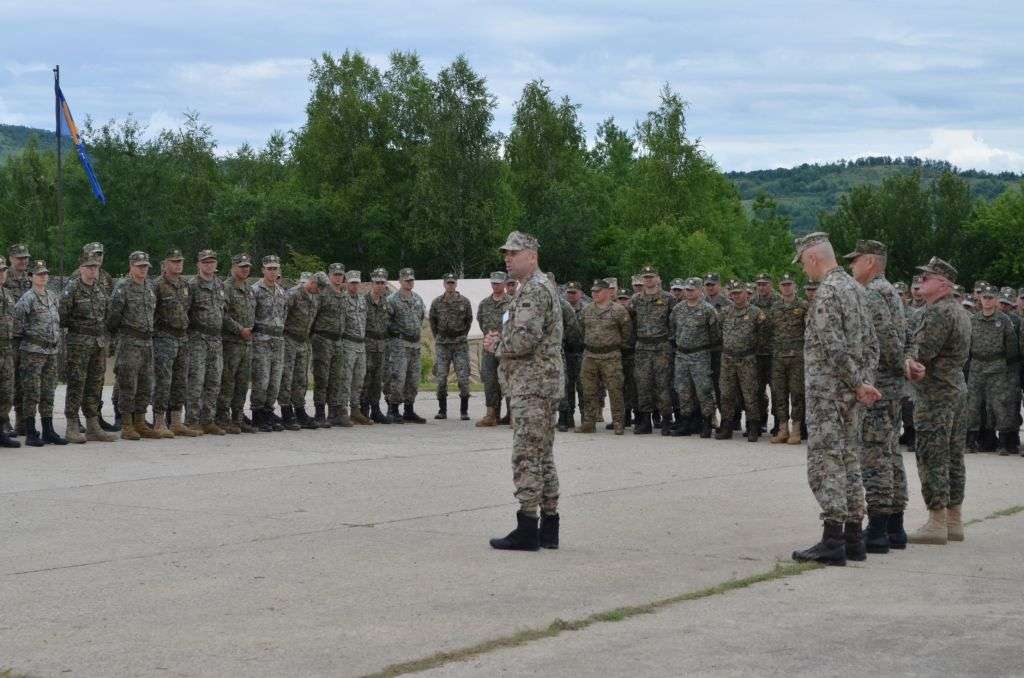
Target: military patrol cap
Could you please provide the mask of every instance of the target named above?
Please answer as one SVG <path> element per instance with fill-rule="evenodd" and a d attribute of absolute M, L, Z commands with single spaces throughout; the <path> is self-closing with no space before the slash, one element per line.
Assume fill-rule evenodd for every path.
<path fill-rule="evenodd" d="M 371 280 L 377 282 L 387 282 L 388 274 L 386 269 L 379 267 L 372 271 L 371 276 Z"/>
<path fill-rule="evenodd" d="M 146 252 L 140 251 L 134 251 L 129 256 L 129 265 L 150 266 L 150 261 L 149 256 Z"/>
<path fill-rule="evenodd" d="M 779 283 L 780 285 L 789 284 L 795 284 L 796 282 L 795 276 L 791 273 L 788 272 L 783 274 L 780 278 Z"/>
<path fill-rule="evenodd" d="M 804 286 L 804 291 L 813 291 L 818 289 L 820 283 L 812 281 L 808 281 Z"/>
<path fill-rule="evenodd" d="M 415 271 L 411 268 L 402 268 L 399 272 L 399 281 L 411 280 L 415 280 Z"/>
<path fill-rule="evenodd" d="M 638 285 L 642 285 L 642 277 L 639 275 L 633 275 L 631 278 L 631 285 L 636 286 Z"/>
<path fill-rule="evenodd" d="M 963 286 L 958 284 L 954 284 L 953 288 L 954 294 L 963 296 L 962 295 L 964 294 L 965 290 Z"/>
<path fill-rule="evenodd" d="M 565 291 L 568 292 L 572 291 L 579 292 L 581 291 L 579 284 L 575 281 L 569 281 L 565 287 Z M 494 282 L 493 274 L 492 276 L 492 282 Z"/>
<path fill-rule="evenodd" d="M 658 275 L 658 271 L 651 265 L 647 265 L 642 268 L 640 274 L 641 277 L 653 277 Z"/>
<path fill-rule="evenodd" d="M 590 291 L 594 291 L 610 289 L 610 287 L 607 281 L 599 278 L 594 280 Z"/>
<path fill-rule="evenodd" d="M 330 285 L 330 281 L 326 273 L 322 271 L 319 271 L 312 275 L 312 279 L 315 280 L 318 289 L 322 290 Z"/>
<path fill-rule="evenodd" d="M 683 289 L 690 289 L 692 290 L 699 289 L 701 285 L 701 278 L 691 277 L 683 281 Z"/>
<path fill-rule="evenodd" d="M 726 286 L 727 292 L 730 294 L 747 290 L 746 284 L 740 281 L 734 279 L 729 281 Z"/>
<path fill-rule="evenodd" d="M 987 285 L 979 290 L 976 289 L 976 292 L 980 291 L 981 296 L 986 297 L 994 298 L 998 296 L 998 291 L 993 285 Z"/>
<path fill-rule="evenodd" d="M 490 284 L 504 284 L 507 280 L 508 276 L 504 271 L 495 271 L 490 274 Z M 578 290 L 578 284 L 577 287 Z"/>
<path fill-rule="evenodd" d="M 87 254 L 98 253 L 103 254 L 105 251 L 104 245 L 99 242 L 92 242 L 82 246 L 82 253 Z"/>
<path fill-rule="evenodd" d="M 6 258 L 1 255 L 0 256 L 0 270 L 6 270 L 8 269 L 8 265 L 6 259 Z"/>
<path fill-rule="evenodd" d="M 79 265 L 82 266 L 97 266 L 101 265 L 101 257 L 99 253 L 95 252 L 90 252 L 81 254 Z"/>
<path fill-rule="evenodd" d="M 501 252 L 526 250 L 539 251 L 539 241 L 532 235 L 517 230 L 511 232 L 508 236 L 504 244 L 499 248 Z"/>
<path fill-rule="evenodd" d="M 966 296 L 961 302 L 962 306 L 966 308 L 974 308 L 976 305 L 972 299 Z"/>
<path fill-rule="evenodd" d="M 932 257 L 926 265 L 916 267 L 918 270 L 924 273 L 943 277 L 952 283 L 956 283 L 957 269 L 947 262 L 937 257 Z"/>
<path fill-rule="evenodd" d="M 345 274 L 345 268 L 343 264 L 335 262 L 337 263 L 331 263 L 328 270 L 329 274 Z"/>
<path fill-rule="evenodd" d="M 670 283 L 670 289 L 674 290 L 678 289 L 680 290 L 684 289 L 684 281 L 680 278 L 675 278 Z"/>
<path fill-rule="evenodd" d="M 1024 287 L 1023 287 L 1018 290 L 1018 297 L 1023 298 L 1024 298 Z"/>
<path fill-rule="evenodd" d="M 177 248 L 171 248 L 167 253 L 163 260 L 168 261 L 183 261 L 184 259 L 183 255 L 181 250 Z"/>
<path fill-rule="evenodd" d="M 45 261 L 41 259 L 35 260 L 32 275 L 47 273 L 49 272 Z"/>
<path fill-rule="evenodd" d="M 791 264 L 798 264 L 802 255 L 808 248 L 824 243 L 830 242 L 828 233 L 822 232 L 814 232 L 800 238 L 796 238 L 794 242 L 796 252 Z"/>
<path fill-rule="evenodd" d="M 14 258 L 29 257 L 30 255 L 27 246 L 19 243 L 10 246 L 8 252 L 9 258 Z"/>
<path fill-rule="evenodd" d="M 746 291 L 752 295 L 756 293 L 756 285 L 753 283 L 746 283 L 745 285 Z"/>
<path fill-rule="evenodd" d="M 452 273 L 446 273 L 443 278 L 444 282 L 457 282 L 457 277 Z"/>
<path fill-rule="evenodd" d="M 350 270 L 345 273 L 345 281 L 348 283 L 361 283 L 361 272 L 358 270 Z"/>
<path fill-rule="evenodd" d="M 720 283 L 720 277 L 718 273 L 714 272 L 709 272 L 704 275 L 703 282 L 706 283 Z"/>
<path fill-rule="evenodd" d="M 264 256 L 262 260 L 262 266 L 266 268 L 280 268 L 280 258 L 276 255 L 270 254 Z"/>
<path fill-rule="evenodd" d="M 630 299 L 632 295 L 631 291 L 625 288 L 617 290 L 617 299 Z"/>
<path fill-rule="evenodd" d="M 908 292 L 908 288 L 906 284 L 902 282 L 897 282 L 893 285 L 899 294 L 905 294 Z"/>
<path fill-rule="evenodd" d="M 858 240 L 855 247 L 854 251 L 843 257 L 848 260 L 853 260 L 862 255 L 869 254 L 873 255 L 886 256 L 887 252 L 886 246 L 882 243 L 876 240 Z"/>
<path fill-rule="evenodd" d="M 989 285 L 988 281 L 980 280 L 975 282 L 973 289 L 974 292 L 979 292 Z"/>
<path fill-rule="evenodd" d="M 764 282 L 772 282 L 772 276 L 767 272 L 761 272 L 756 276 L 755 282 L 759 283 Z"/>
<path fill-rule="evenodd" d="M 1001 300 L 1004 299 L 1012 300 L 1016 296 L 1013 287 L 1005 286 L 1000 289 Z M 1014 303 L 1011 301 L 1007 301 L 1004 303 Z"/>
<path fill-rule="evenodd" d="M 211 249 L 204 249 L 199 252 L 197 256 L 197 261 L 200 262 L 211 259 L 215 260 L 217 259 L 217 255 L 215 251 Z"/>
<path fill-rule="evenodd" d="M 232 264 L 239 266 L 251 266 L 251 259 L 249 255 L 245 253 L 241 253 L 232 256 Z"/>

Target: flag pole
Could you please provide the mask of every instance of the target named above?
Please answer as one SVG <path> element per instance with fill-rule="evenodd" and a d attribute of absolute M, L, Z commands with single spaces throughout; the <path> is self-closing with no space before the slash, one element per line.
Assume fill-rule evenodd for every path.
<path fill-rule="evenodd" d="M 62 113 L 58 94 L 60 82 L 60 68 L 57 64 L 54 69 L 55 127 L 57 157 L 56 180 L 56 206 L 57 228 L 60 240 L 59 247 L 59 271 L 62 276 L 65 270 L 64 248 L 65 244 L 63 204 L 62 199 L 62 158 L 61 119 Z"/>

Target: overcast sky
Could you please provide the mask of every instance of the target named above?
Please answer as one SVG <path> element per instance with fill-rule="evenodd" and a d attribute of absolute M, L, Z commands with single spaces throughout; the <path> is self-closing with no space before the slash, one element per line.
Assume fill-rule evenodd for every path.
<path fill-rule="evenodd" d="M 495 125 L 507 131 L 516 99 L 527 80 L 543 77 L 558 96 L 567 95 L 578 104 L 590 138 L 598 122 L 610 115 L 629 127 L 657 103 L 658 89 L 667 81 L 690 103 L 688 125 L 723 169 L 757 169 L 870 155 L 914 155 L 948 160 L 962 168 L 1024 170 L 1024 5 L 1020 2 L 746 2 L 528 2 L 355 2 L 304 0 L 281 2 L 158 0 L 96 0 L 47 6 L 31 0 L 0 0 L 0 122 L 51 128 L 53 124 L 51 66 L 61 63 L 63 88 L 76 117 L 103 121 L 132 113 L 154 130 L 178 124 L 185 109 L 199 110 L 226 152 L 247 141 L 259 147 L 272 131 L 296 129 L 303 123 L 310 61 L 324 51 L 359 50 L 383 67 L 391 50 L 418 51 L 432 75 L 461 53 L 483 75 L 499 101 Z"/>

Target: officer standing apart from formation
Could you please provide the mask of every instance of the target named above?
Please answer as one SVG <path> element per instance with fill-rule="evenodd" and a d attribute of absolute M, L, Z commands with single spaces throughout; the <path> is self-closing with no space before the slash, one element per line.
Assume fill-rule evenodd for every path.
<path fill-rule="evenodd" d="M 491 272 L 490 279 L 492 294 L 479 303 L 477 313 L 477 321 L 483 336 L 501 331 L 503 317 L 510 303 L 510 298 L 506 291 L 507 274 L 501 271 Z M 492 427 L 497 425 L 502 396 L 501 389 L 498 378 L 498 360 L 493 352 L 484 351 L 480 360 L 480 373 L 484 388 L 486 412 L 483 418 L 476 422 L 477 427 Z"/>
<path fill-rule="evenodd" d="M 26 292 L 32 289 L 32 277 L 29 270 L 30 254 L 26 244 L 16 244 L 9 247 L 8 254 L 10 268 L 4 286 L 11 292 L 16 304 Z M 20 360 L 21 356 L 20 345 L 20 336 L 16 333 L 12 340 L 14 366 L 14 401 L 15 421 L 14 426 L 18 435 L 24 435 L 24 421 L 25 415 L 22 410 L 23 404 L 22 400 Z"/>
<path fill-rule="evenodd" d="M 435 376 L 437 383 L 438 412 L 434 419 L 447 419 L 447 385 L 449 370 L 454 367 L 458 383 L 460 398 L 460 420 L 468 420 L 470 368 L 467 336 L 473 320 L 472 308 L 469 299 L 457 291 L 457 277 L 451 273 L 444 275 L 444 293 L 432 301 L 429 311 L 429 322 L 435 345 Z"/>
<path fill-rule="evenodd" d="M 148 253 L 136 251 L 129 254 L 129 274 L 115 283 L 107 323 L 108 330 L 117 336 L 117 350 L 115 364 L 115 374 L 118 386 L 118 406 L 123 418 L 121 438 L 127 440 L 162 437 L 146 423 L 146 414 L 154 384 L 154 364 L 153 335 L 156 304 L 156 294 L 148 278 L 150 263 Z"/>
<path fill-rule="evenodd" d="M 330 283 L 324 272 L 304 274 L 297 285 L 286 292 L 286 316 L 283 330 L 285 343 L 284 360 L 278 398 L 281 411 L 282 426 L 286 430 L 296 431 L 302 428 L 313 429 L 320 428 L 305 411 L 305 403 L 308 386 L 308 375 L 311 351 L 310 334 L 317 313 L 320 291 L 328 287 Z M 343 421 L 340 410 L 337 425 L 351 425 L 346 414 Z"/>
<path fill-rule="evenodd" d="M 791 274 L 787 273 L 781 277 L 779 285 L 781 296 L 767 313 L 771 330 L 771 342 L 772 350 L 771 363 L 772 403 L 778 431 L 770 441 L 774 444 L 800 444 L 805 410 L 804 369 L 803 359 L 805 326 L 808 303 L 797 297 L 795 279 Z"/>
<path fill-rule="evenodd" d="M 330 285 L 321 292 L 316 316 L 312 330 L 312 358 L 314 382 L 314 419 L 319 427 L 326 428 L 340 422 L 338 409 L 344 363 L 342 336 L 345 331 L 345 313 L 343 307 L 345 288 L 345 271 L 342 263 L 331 263 L 328 270 Z"/>
<path fill-rule="evenodd" d="M 415 413 L 414 405 L 421 376 L 420 342 L 425 309 L 422 299 L 413 289 L 415 282 L 415 274 L 412 268 L 404 268 L 399 271 L 399 290 L 388 296 L 389 337 L 386 357 L 388 380 L 388 423 L 400 424 L 405 422 L 425 423 L 424 419 Z M 398 405 L 403 403 L 403 412 L 399 416 Z"/>
<path fill-rule="evenodd" d="M 513 432 L 512 464 L 516 498 L 520 503 L 516 529 L 503 538 L 491 539 L 490 544 L 495 549 L 536 550 L 541 547 L 557 549 L 560 518 L 558 512 L 559 484 L 553 453 L 555 414 L 564 386 L 562 351 L 562 320 L 558 292 L 538 268 L 539 241 L 529 234 L 512 231 L 501 249 L 509 275 L 523 285 L 511 303 L 500 334 L 491 332 L 484 339 L 484 348 L 499 357 L 503 383 L 511 400 Z M 542 513 L 538 530 L 538 510 Z"/>
<path fill-rule="evenodd" d="M 248 281 L 252 261 L 248 254 L 240 253 L 232 257 L 231 275 L 224 281 L 225 301 L 222 334 L 223 367 L 217 405 L 217 423 L 227 434 L 255 433 L 256 429 L 246 421 L 243 412 L 251 374 L 253 330 L 256 304 L 254 292 Z"/>
<path fill-rule="evenodd" d="M 217 403 L 223 371 L 223 344 L 222 339 L 226 300 L 224 283 L 217 276 L 217 254 L 212 250 L 206 249 L 199 252 L 197 258 L 198 272 L 189 283 L 190 303 L 189 313 L 187 413 L 184 427 L 172 412 L 172 433 L 194 436 L 198 433 L 216 435 L 223 435 L 227 432 L 216 423 Z"/>
<path fill-rule="evenodd" d="M 17 350 L 12 347 L 14 332 L 14 307 L 17 302 L 9 288 L 5 285 L 8 272 L 7 260 L 0 255 L 0 447 L 11 448 L 21 447 L 20 443 L 12 438 L 14 431 L 9 422 L 9 416 L 13 404 L 15 379 L 13 353 Z"/>
<path fill-rule="evenodd" d="M 687 416 L 696 409 L 700 410 L 701 424 L 700 434 L 702 438 L 710 438 L 715 407 L 711 353 L 713 347 L 722 347 L 722 337 L 718 314 L 712 306 L 701 298 L 700 288 L 701 278 L 688 278 L 683 285 L 684 302 L 675 304 L 670 316 L 671 335 L 675 343 L 674 387 L 678 395 L 679 411 Z M 689 428 L 682 426 L 671 431 L 674 436 L 689 435 Z M 724 420 L 733 415 L 723 411 L 723 426 L 732 426 Z"/>
<path fill-rule="evenodd" d="M 640 271 L 644 287 L 641 293 L 634 295 L 631 306 L 631 313 L 637 344 L 635 358 L 635 373 L 640 413 L 639 422 L 634 425 L 634 434 L 650 434 L 653 429 L 652 416 L 656 409 L 661 415 L 661 435 L 669 435 L 671 427 L 671 401 L 669 393 L 671 372 L 670 365 L 672 350 L 670 343 L 670 318 L 675 302 L 671 295 L 661 289 L 657 271 L 651 266 L 646 266 Z"/>
<path fill-rule="evenodd" d="M 740 409 L 741 402 L 746 413 L 747 437 L 748 442 L 757 442 L 763 417 L 761 396 L 764 388 L 760 379 L 759 364 L 763 347 L 769 343 L 769 326 L 766 313 L 758 307 L 750 305 L 750 296 L 746 286 L 740 281 L 731 281 L 728 288 L 732 304 L 722 310 L 718 317 L 722 340 L 722 356 L 720 386 L 723 421 L 715 439 L 730 439 L 739 422 L 727 419 Z"/>
<path fill-rule="evenodd" d="M 632 332 L 629 314 L 626 308 L 611 299 L 612 290 L 607 281 L 599 279 L 594 281 L 592 288 L 593 302 L 583 309 L 580 320 L 581 334 L 585 346 L 580 379 L 584 396 L 583 403 L 583 414 L 580 427 L 575 430 L 579 433 L 593 433 L 600 416 L 599 409 L 601 405 L 600 391 L 602 387 L 607 391 L 610 400 L 613 430 L 616 435 L 622 435 L 624 430 L 623 380 L 621 350 L 629 344 Z"/>
<path fill-rule="evenodd" d="M 360 293 L 361 271 L 352 270 L 345 273 L 346 287 L 343 296 L 342 308 L 345 315 L 345 326 L 342 344 L 342 378 L 340 382 L 339 408 L 350 408 L 351 412 L 350 420 L 353 424 L 364 425 L 372 425 L 373 421 L 360 410 L 360 399 L 366 368 L 365 336 L 367 316 L 367 304 L 365 295 Z"/>
<path fill-rule="evenodd" d="M 182 276 L 184 258 L 180 249 L 171 249 L 162 263 L 163 270 L 155 285 L 157 298 L 155 328 L 153 343 L 155 378 L 155 391 L 153 397 L 154 429 L 160 437 L 172 438 L 176 435 L 196 435 L 186 431 L 181 421 L 181 411 L 185 406 L 188 374 L 188 338 L 189 312 L 191 300 L 188 283 Z M 173 430 L 168 430 L 165 417 L 169 411 L 173 419 Z"/>
<path fill-rule="evenodd" d="M 281 263 L 276 255 L 265 255 L 262 261 L 262 278 L 252 284 L 255 306 L 252 350 L 250 408 L 254 425 L 262 432 L 280 431 L 284 428 L 274 419 L 273 408 L 278 396 L 284 362 L 284 326 L 287 300 L 286 293 L 277 282 Z"/>
<path fill-rule="evenodd" d="M 389 317 L 387 300 L 388 292 L 386 268 L 376 268 L 371 275 L 372 286 L 370 293 L 366 295 L 367 309 L 365 337 L 366 341 L 366 367 L 362 395 L 363 408 L 369 410 L 369 416 L 374 423 L 381 424 L 389 423 L 380 406 L 380 399 L 383 391 L 386 371 L 385 354 L 388 337 Z"/>
<path fill-rule="evenodd" d="M 832 565 L 845 565 L 847 559 L 862 560 L 866 558 L 862 537 L 862 521 L 865 510 L 864 495 L 858 451 L 863 409 L 872 405 L 883 396 L 873 385 L 878 365 L 878 346 L 864 289 L 838 265 L 828 234 L 817 231 L 797 240 L 795 263 L 801 263 L 808 278 L 820 282 L 817 298 L 808 319 L 805 336 L 805 381 L 810 433 L 807 448 L 807 472 L 810 486 L 821 508 L 824 527 L 822 540 L 810 548 L 792 553 L 796 561 L 815 561 Z"/>

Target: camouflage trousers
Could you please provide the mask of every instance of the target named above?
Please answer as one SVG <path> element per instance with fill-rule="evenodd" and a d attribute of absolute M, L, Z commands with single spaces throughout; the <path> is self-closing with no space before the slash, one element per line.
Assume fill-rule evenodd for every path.
<path fill-rule="evenodd" d="M 75 342 L 69 340 L 66 345 L 65 372 L 66 389 L 64 411 L 67 418 L 77 417 L 80 409 L 87 418 L 99 416 L 106 365 L 106 347 L 98 345 L 95 341 Z"/>
<path fill-rule="evenodd" d="M 468 345 L 465 341 L 457 344 L 435 344 L 435 377 L 437 381 L 436 393 L 439 401 L 447 399 L 447 382 L 449 372 L 453 366 L 456 374 L 460 397 L 467 397 L 471 394 L 469 389 L 470 379 L 470 369 Z"/>
<path fill-rule="evenodd" d="M 939 509 L 962 505 L 964 499 L 966 475 L 964 461 L 967 431 L 964 410 L 967 398 L 962 394 L 945 399 L 923 397 L 919 393 L 915 402 L 915 424 L 916 434 L 915 451 L 923 498 L 928 509 Z"/>
<path fill-rule="evenodd" d="M 284 353 L 278 397 L 278 403 L 283 406 L 303 407 L 305 403 L 305 399 L 308 388 L 308 376 L 311 353 L 311 344 L 309 340 L 300 341 L 285 335 L 284 342 Z"/>
<path fill-rule="evenodd" d="M 485 407 L 498 408 L 501 402 L 502 394 L 498 378 L 498 370 L 499 360 L 494 354 L 487 351 L 482 351 L 480 362 L 481 379 L 484 385 L 485 399 Z"/>
<path fill-rule="evenodd" d="M 769 407 L 774 407 L 776 402 L 777 397 L 772 387 L 772 370 L 773 360 L 771 355 L 757 355 L 757 367 L 759 412 L 764 413 L 764 417 L 759 420 L 762 424 L 766 424 L 767 420 L 767 415 L 772 411 Z M 771 401 L 769 404 L 769 392 L 771 395 Z"/>
<path fill-rule="evenodd" d="M 388 341 L 385 357 L 386 364 L 387 398 L 388 403 L 397 405 L 403 402 L 415 400 L 418 390 L 421 375 L 420 352 L 419 344 L 414 345 L 399 338 L 393 338 Z"/>
<path fill-rule="evenodd" d="M 821 520 L 841 522 L 857 522 L 862 520 L 865 512 L 865 498 L 858 450 L 863 409 L 851 396 L 843 400 L 808 397 L 808 413 L 807 470 L 809 485 L 822 510 Z"/>
<path fill-rule="evenodd" d="M 539 508 L 545 514 L 557 513 L 559 493 L 559 483 L 553 453 L 553 446 L 557 400 L 545 397 L 531 396 L 511 397 L 510 403 L 513 432 L 513 445 L 512 462 L 515 497 L 519 502 L 523 512 L 533 513 Z"/>
<path fill-rule="evenodd" d="M 671 414 L 671 401 L 669 393 L 670 385 L 670 371 L 671 349 L 667 341 L 665 344 L 640 348 L 635 352 L 634 372 L 638 397 L 638 410 L 647 413 L 659 412 L 664 416 Z"/>
<path fill-rule="evenodd" d="M 687 414 L 694 411 L 698 406 L 703 417 L 710 417 L 714 416 L 715 406 L 711 367 L 711 355 L 709 351 L 702 351 L 688 354 L 677 351 L 675 356 L 674 387 L 678 395 L 680 412 Z M 727 415 L 723 412 L 723 418 Z"/>
<path fill-rule="evenodd" d="M 311 341 L 312 345 L 312 365 L 314 384 L 314 404 L 318 406 L 326 405 L 335 406 L 339 405 L 339 394 L 343 377 L 343 346 L 341 338 L 334 340 L 319 334 L 314 334 Z"/>
<path fill-rule="evenodd" d="M 860 460 L 868 514 L 888 514 L 904 512 L 908 499 L 907 481 L 902 456 L 898 444 L 901 407 L 900 400 L 880 400 L 865 410 L 861 428 Z"/>
<path fill-rule="evenodd" d="M 251 410 L 264 409 L 272 409 L 278 397 L 280 387 L 285 356 L 283 338 L 274 337 L 267 340 L 253 341 L 252 345 L 250 406 Z"/>
<path fill-rule="evenodd" d="M 366 351 L 366 367 L 363 384 L 362 397 L 362 401 L 367 404 L 374 403 L 379 403 L 380 398 L 383 391 L 383 384 L 382 380 L 385 372 L 384 351 Z"/>
<path fill-rule="evenodd" d="M 184 406 L 187 394 L 188 362 L 188 348 L 187 339 L 158 334 L 152 339 L 155 387 L 153 397 L 153 412 L 179 411 Z"/>
<path fill-rule="evenodd" d="M 57 355 L 32 352 L 21 350 L 20 367 L 22 402 L 22 411 L 20 415 L 24 418 L 35 417 L 37 408 L 40 417 L 47 418 L 53 415 L 54 395 L 57 383 Z"/>
<path fill-rule="evenodd" d="M 777 422 L 785 422 L 791 419 L 795 422 L 803 422 L 805 413 L 804 372 L 803 356 L 773 356 L 772 361 L 771 385 L 774 414 Z"/>
<path fill-rule="evenodd" d="M 251 342 L 239 341 L 222 341 L 222 370 L 220 386 L 217 398 L 217 421 L 224 424 L 231 418 L 237 421 L 241 416 L 249 386 L 251 367 Z"/>
<path fill-rule="evenodd" d="M 581 366 L 580 379 L 583 395 L 581 400 L 582 418 L 584 422 L 596 422 L 602 420 L 603 390 L 607 391 L 609 397 L 613 422 L 622 422 L 624 414 L 623 393 L 623 376 L 621 359 L 619 353 L 611 353 L 597 357 L 584 355 Z"/>
<path fill-rule="evenodd" d="M 338 406 L 343 407 L 349 407 L 354 411 L 359 407 L 359 399 L 366 370 L 366 353 L 364 344 L 343 339 L 342 362 L 342 376 L 338 396 Z"/>
<path fill-rule="evenodd" d="M 9 416 L 14 400 L 14 386 L 15 382 L 14 365 L 14 355 L 15 351 L 9 348 L 0 348 L 0 422 L 9 423 Z"/>
<path fill-rule="evenodd" d="M 720 412 L 724 411 L 722 408 L 720 384 L 721 378 L 721 374 L 722 350 L 713 350 L 710 352 L 711 360 L 711 366 L 712 382 L 714 394 L 714 401 L 715 405 Z M 680 411 L 686 412 L 680 408 Z"/>
<path fill-rule="evenodd" d="M 13 407 L 15 411 L 16 418 L 19 422 L 25 416 L 23 412 L 23 403 L 21 382 L 20 365 L 21 360 L 20 341 L 12 338 L 11 346 L 12 365 L 13 373 Z"/>
<path fill-rule="evenodd" d="M 152 342 L 139 339 L 120 338 L 115 361 L 115 371 L 118 390 L 118 408 L 123 415 L 134 414 L 145 414 L 149 405 L 154 385 L 154 354 Z"/>
<path fill-rule="evenodd" d="M 577 404 L 577 397 L 580 404 L 581 413 L 583 408 L 584 396 L 581 380 L 581 373 L 583 358 L 583 353 L 563 351 L 565 379 L 563 396 L 559 403 L 558 411 L 570 415 L 574 414 Z"/>
<path fill-rule="evenodd" d="M 636 383 L 634 373 L 635 361 L 633 351 L 627 353 L 623 353 L 621 358 L 623 374 L 623 406 L 628 410 L 638 410 L 637 401 Z"/>
<path fill-rule="evenodd" d="M 186 416 L 186 422 L 189 426 L 211 424 L 216 418 L 218 400 L 223 370 L 223 344 L 220 337 L 213 337 L 199 333 L 193 333 L 188 339 L 188 380 Z"/>
<path fill-rule="evenodd" d="M 759 390 L 758 357 L 753 355 L 741 356 L 733 356 L 723 353 L 721 368 L 720 386 L 723 418 L 730 417 L 743 405 L 746 412 L 748 428 L 753 423 L 759 425 L 763 422 L 760 397 L 763 392 L 763 386 Z M 739 426 L 739 421 L 732 421 L 734 429 Z"/>
<path fill-rule="evenodd" d="M 967 381 L 968 397 L 968 416 L 967 427 L 969 431 L 976 432 L 983 428 L 982 424 L 987 422 L 987 428 L 1001 431 L 1016 428 L 1016 419 L 1012 412 L 1014 400 L 1011 390 L 1012 386 L 1009 371 L 1004 361 L 996 361 L 982 362 L 972 359 L 971 366 Z"/>

